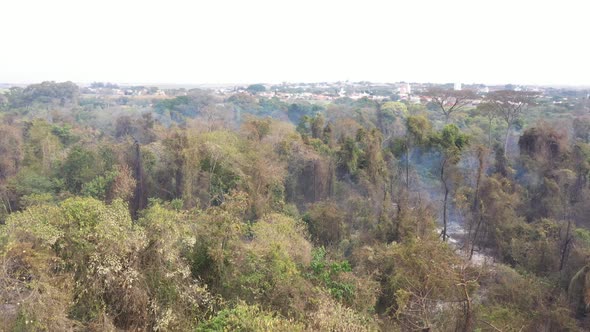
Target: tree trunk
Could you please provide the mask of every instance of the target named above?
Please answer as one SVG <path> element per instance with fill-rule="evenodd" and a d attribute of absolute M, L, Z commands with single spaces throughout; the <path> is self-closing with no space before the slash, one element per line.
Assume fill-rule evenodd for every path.
<path fill-rule="evenodd" d="M 133 200 L 131 206 L 131 214 L 134 221 L 138 218 L 138 211 L 145 208 L 147 204 L 146 199 L 145 180 L 141 154 L 140 147 L 139 143 L 136 140 L 135 145 L 135 155 L 134 175 L 136 182 L 136 186 L 134 192 Z"/>
<path fill-rule="evenodd" d="M 493 119 L 490 119 L 489 123 L 488 138 L 488 148 L 492 149 L 492 125 Z"/>
<path fill-rule="evenodd" d="M 509 140 L 510 135 L 511 125 L 509 124 L 506 131 L 504 146 L 504 156 L 507 157 L 508 142 Z"/>
<path fill-rule="evenodd" d="M 470 297 L 468 292 L 466 283 L 463 283 L 463 290 L 465 298 L 465 309 L 464 307 L 465 315 L 465 319 L 463 329 L 464 332 L 469 332 L 473 331 L 474 326 L 473 318 L 473 314 L 472 301 Z"/>
<path fill-rule="evenodd" d="M 440 175 L 441 181 L 443 184 L 444 191 L 443 210 L 443 227 L 442 234 L 443 242 L 446 241 L 447 237 L 447 206 L 449 190 L 445 177 L 445 173 L 444 173 L 446 165 L 446 158 L 442 163 L 441 167 L 441 171 Z"/>
<path fill-rule="evenodd" d="M 473 214 L 477 223 L 473 238 L 472 239 L 471 248 L 469 258 L 471 260 L 473 253 L 477 236 L 482 219 L 481 208 L 481 203 L 479 197 L 480 188 L 481 180 L 483 173 L 483 153 L 480 149 L 478 152 L 478 163 L 479 161 L 476 183 L 473 205 L 472 208 Z M 471 237 L 472 224 L 470 225 L 469 232 L 469 237 Z"/>
<path fill-rule="evenodd" d="M 562 251 L 560 262 L 560 271 L 562 271 L 565 266 L 567 259 L 568 251 L 571 240 L 571 219 L 568 213 L 568 201 L 569 201 L 567 193 L 569 186 L 566 185 L 565 190 L 565 194 L 562 195 L 562 199 L 563 219 L 568 221 L 567 226 L 564 243 Z"/>
<path fill-rule="evenodd" d="M 479 231 L 482 221 L 483 218 L 481 213 L 479 213 L 479 219 L 474 232 L 474 235 L 471 242 L 471 247 L 470 251 L 469 260 L 471 260 L 474 252 L 475 245 Z"/>
<path fill-rule="evenodd" d="M 449 191 L 445 181 L 445 191 L 443 207 L 443 241 L 446 241 L 447 237 L 447 204 Z"/>
<path fill-rule="evenodd" d="M 565 266 L 566 260 L 567 260 L 567 256 L 569 245 L 571 241 L 570 233 L 571 229 L 571 220 L 568 220 L 568 223 L 566 232 L 566 236 L 562 250 L 560 262 L 560 266 L 559 271 L 562 271 Z"/>
<path fill-rule="evenodd" d="M 406 175 L 406 187 L 409 191 L 409 161 L 410 155 L 409 142 L 409 138 L 406 143 L 406 163 L 405 167 Z"/>

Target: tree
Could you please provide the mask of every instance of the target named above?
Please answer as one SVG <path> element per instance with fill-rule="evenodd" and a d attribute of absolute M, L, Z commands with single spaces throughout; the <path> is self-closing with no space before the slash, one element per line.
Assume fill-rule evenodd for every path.
<path fill-rule="evenodd" d="M 323 111 L 324 108 L 322 106 L 314 104 L 300 102 L 298 103 L 294 103 L 288 106 L 287 114 L 290 120 L 294 123 L 299 123 L 302 117 L 306 116 L 313 116 L 319 112 Z"/>
<path fill-rule="evenodd" d="M 580 141 L 584 143 L 590 143 L 590 118 L 584 117 L 579 117 L 574 120 L 573 125 L 574 135 L 573 135 L 575 139 Z"/>
<path fill-rule="evenodd" d="M 242 124 L 242 129 L 246 134 L 249 139 L 259 142 L 266 136 L 270 133 L 272 119 L 270 117 L 264 118 L 258 118 L 250 116 L 245 119 L 247 120 Z"/>
<path fill-rule="evenodd" d="M 142 158 L 140 143 L 136 141 L 134 144 L 135 155 L 134 156 L 133 171 L 136 184 L 134 192 L 132 201 L 130 205 L 132 219 L 137 219 L 139 211 L 143 209 L 147 206 L 147 197 L 146 182 Z"/>
<path fill-rule="evenodd" d="M 489 149 L 481 145 L 478 145 L 474 148 L 478 163 L 476 178 L 476 186 L 474 192 L 474 197 L 471 205 L 472 219 L 472 223 L 469 229 L 470 242 L 471 248 L 469 252 L 469 259 L 471 260 L 474 254 L 475 244 L 483 221 L 482 204 L 480 196 L 480 192 L 486 167 L 486 161 L 489 153 Z M 473 236 L 471 237 L 471 231 L 473 227 L 475 223 L 475 228 L 473 232 Z"/>
<path fill-rule="evenodd" d="M 8 98 L 4 93 L 0 93 L 0 110 L 3 110 L 8 104 Z"/>
<path fill-rule="evenodd" d="M 400 102 L 386 102 L 379 106 L 377 115 L 377 119 L 379 128 L 384 136 L 384 142 L 391 138 L 395 131 L 396 122 L 406 117 L 408 112 L 406 105 Z"/>
<path fill-rule="evenodd" d="M 82 189 L 84 184 L 92 180 L 97 174 L 98 169 L 96 168 L 97 162 L 96 154 L 92 151 L 76 145 L 69 154 L 62 167 L 62 172 L 66 187 L 71 193 L 78 194 Z"/>
<path fill-rule="evenodd" d="M 46 81 L 39 84 L 33 84 L 26 87 L 23 91 L 24 100 L 30 105 L 36 102 L 41 103 L 49 103 L 58 104 L 63 107 L 67 104 L 76 104 L 78 101 L 79 93 L 79 89 L 77 85 L 71 82 L 67 82 L 59 83 Z"/>
<path fill-rule="evenodd" d="M 369 131 L 359 130 L 357 135 L 357 139 L 362 151 L 359 167 L 364 170 L 373 184 L 377 184 L 380 175 L 382 175 L 385 171 L 385 165 L 381 148 L 382 138 L 381 132 L 378 129 L 374 128 Z"/>
<path fill-rule="evenodd" d="M 399 139 L 394 142 L 394 151 L 398 156 L 405 155 L 405 184 L 407 189 L 409 189 L 409 179 L 410 159 L 412 154 L 412 150 L 414 147 L 423 146 L 427 144 L 431 134 L 432 126 L 429 120 L 423 116 L 408 116 L 405 122 L 406 130 L 406 134 L 403 139 Z"/>
<path fill-rule="evenodd" d="M 25 123 L 25 126 L 23 135 L 25 138 L 25 144 L 24 165 L 36 168 L 44 174 L 49 174 L 57 160 L 58 160 L 59 154 L 63 147 L 59 139 L 52 131 L 52 126 L 44 120 L 37 119 L 30 122 Z"/>
<path fill-rule="evenodd" d="M 115 136 L 119 138 L 127 136 L 132 134 L 133 130 L 133 126 L 131 117 L 127 115 L 125 115 L 118 118 L 117 119 L 115 125 Z"/>
<path fill-rule="evenodd" d="M 576 180 L 576 176 L 575 173 L 568 169 L 561 169 L 555 171 L 553 175 L 559 187 L 559 196 L 561 207 L 562 220 L 568 221 L 567 222 L 565 237 L 561 246 L 561 252 L 559 270 L 563 270 L 567 261 L 571 245 L 573 239 L 572 234 L 572 221 L 570 207 L 572 189 Z"/>
<path fill-rule="evenodd" d="M 320 113 L 319 113 L 310 121 L 311 123 L 311 131 L 312 137 L 317 139 L 321 139 L 323 135 L 324 123 L 325 123 L 324 116 Z"/>
<path fill-rule="evenodd" d="M 451 188 L 449 172 L 450 168 L 459 162 L 462 150 L 468 145 L 468 136 L 460 132 L 459 128 L 453 124 L 445 126 L 442 131 L 432 136 L 432 140 L 435 147 L 439 149 L 441 155 L 441 159 L 439 169 L 440 171 L 439 176 L 440 180 L 443 185 L 444 198 L 443 201 L 443 229 L 441 233 L 444 242 L 447 238 L 447 220 L 448 198 Z"/>
<path fill-rule="evenodd" d="M 266 91 L 266 87 L 264 85 L 260 84 L 251 84 L 253 85 L 249 85 L 246 90 L 251 93 L 253 94 L 257 94 L 261 92 L 265 92 Z"/>
<path fill-rule="evenodd" d="M 324 127 L 322 135 L 322 141 L 326 144 L 331 147 L 333 147 L 334 143 L 334 132 L 332 124 L 330 122 Z"/>
<path fill-rule="evenodd" d="M 302 138 L 307 139 L 311 134 L 311 124 L 310 124 L 313 120 L 314 119 L 309 116 L 305 115 L 300 118 L 300 119 L 298 124 L 296 128 L 296 131 L 300 133 L 302 137 Z"/>
<path fill-rule="evenodd" d="M 173 179 L 175 185 L 174 198 L 182 198 L 185 190 L 185 180 L 187 152 L 186 151 L 189 147 L 188 137 L 186 136 L 186 132 L 180 131 L 176 131 L 162 141 L 169 155 L 169 161 L 168 170 Z"/>
<path fill-rule="evenodd" d="M 492 147 L 492 136 L 493 122 L 498 116 L 497 110 L 491 103 L 487 102 L 480 104 L 477 107 L 477 111 L 486 117 L 488 121 L 488 148 L 491 149 Z"/>
<path fill-rule="evenodd" d="M 343 210 L 336 204 L 332 202 L 321 202 L 313 205 L 306 215 L 304 219 L 307 223 L 312 237 L 317 243 L 324 245 L 337 245 L 344 236 L 344 222 L 345 216 Z"/>
<path fill-rule="evenodd" d="M 430 100 L 443 115 L 446 123 L 448 123 L 452 114 L 463 109 L 470 104 L 471 100 L 476 99 L 476 94 L 470 90 L 459 90 L 459 91 L 434 87 L 429 89 L 424 93 L 433 99 Z"/>
<path fill-rule="evenodd" d="M 17 127 L 5 125 L 0 125 L 0 182 L 1 182 L 16 174 L 21 166 L 23 158 L 23 149 L 22 134 Z"/>
<path fill-rule="evenodd" d="M 340 149 L 337 155 L 338 156 L 337 165 L 338 176 L 342 178 L 345 176 L 356 176 L 359 166 L 359 159 L 361 155 L 361 151 L 357 144 L 355 140 L 349 137 L 347 137 L 342 140 Z"/>
<path fill-rule="evenodd" d="M 507 152 L 510 132 L 518 119 L 526 110 L 528 106 L 533 104 L 537 94 L 536 92 L 522 91 L 502 90 L 489 93 L 486 98 L 486 103 L 489 103 L 490 107 L 495 110 L 500 117 L 505 121 L 507 126 L 506 130 L 504 146 L 504 154 L 508 153 Z"/>

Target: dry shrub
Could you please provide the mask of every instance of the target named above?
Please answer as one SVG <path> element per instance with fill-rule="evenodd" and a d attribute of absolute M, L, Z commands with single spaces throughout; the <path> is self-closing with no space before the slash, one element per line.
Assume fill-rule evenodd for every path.
<path fill-rule="evenodd" d="M 94 320 L 87 325 L 86 328 L 89 332 L 115 332 L 119 331 L 115 325 L 112 318 L 107 315 L 106 313 L 102 313 Z"/>
<path fill-rule="evenodd" d="M 72 331 L 81 325 L 70 319 L 68 315 L 73 279 L 71 274 L 61 272 L 62 261 L 43 251 L 36 251 L 31 243 L 18 243 L 8 247 L 2 256 L 0 264 L 0 325 L 11 330 L 37 330 L 60 331 Z"/>
<path fill-rule="evenodd" d="M 380 286 L 379 283 L 372 279 L 371 276 L 362 276 L 365 272 L 358 271 L 362 273 L 356 274 L 351 272 L 341 273 L 336 280 L 343 283 L 353 285 L 354 289 L 354 296 L 351 300 L 350 307 L 361 313 L 371 312 L 374 308 L 376 304 L 380 290 Z"/>
<path fill-rule="evenodd" d="M 259 252 L 265 252 L 269 247 L 278 246 L 286 252 L 288 256 L 292 258 L 295 263 L 307 266 L 311 260 L 311 252 L 312 246 L 306 238 L 308 236 L 305 225 L 301 222 L 280 214 L 273 213 L 264 217 L 253 226 L 254 238 L 256 239 L 251 244 L 253 250 Z"/>
<path fill-rule="evenodd" d="M 131 198 L 136 185 L 136 181 L 133 176 L 130 167 L 126 165 L 116 166 L 117 175 L 114 180 L 112 184 L 110 196 L 109 201 L 113 199 L 121 199 L 124 201 L 129 201 Z"/>
<path fill-rule="evenodd" d="M 311 235 L 315 241 L 323 245 L 337 245 L 345 235 L 345 220 L 346 216 L 344 211 L 334 202 L 320 202 L 311 206 L 308 212 L 306 219 L 309 225 Z"/>
<path fill-rule="evenodd" d="M 378 331 L 379 329 L 373 317 L 363 316 L 352 309 L 344 306 L 332 299 L 327 295 L 326 295 L 320 299 L 317 310 L 309 314 L 309 324 L 308 328 L 312 331 L 341 332 L 355 332 Z"/>

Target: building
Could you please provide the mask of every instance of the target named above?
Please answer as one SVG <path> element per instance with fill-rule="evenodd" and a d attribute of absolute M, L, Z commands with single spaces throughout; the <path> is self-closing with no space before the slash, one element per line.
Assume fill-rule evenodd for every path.
<path fill-rule="evenodd" d="M 454 83 L 454 90 L 456 91 L 460 91 L 462 88 L 461 83 L 457 82 L 458 83 Z"/>
<path fill-rule="evenodd" d="M 402 83 L 398 88 L 400 96 L 401 95 L 410 95 L 411 93 L 411 85 L 408 83 Z"/>
<path fill-rule="evenodd" d="M 477 91 L 482 94 L 486 94 L 489 93 L 489 88 L 486 86 L 485 86 L 481 88 Z"/>

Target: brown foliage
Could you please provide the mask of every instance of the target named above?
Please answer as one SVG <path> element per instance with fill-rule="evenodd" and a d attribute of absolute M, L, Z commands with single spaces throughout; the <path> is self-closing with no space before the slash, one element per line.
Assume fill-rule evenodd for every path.
<path fill-rule="evenodd" d="M 338 244 L 340 240 L 344 237 L 345 223 L 345 215 L 342 209 L 336 204 L 332 202 L 321 202 L 313 205 L 308 211 L 308 220 L 311 236 L 319 243 L 325 245 Z"/>
<path fill-rule="evenodd" d="M 13 126 L 0 125 L 0 182 L 16 174 L 20 167 L 24 156 L 22 149 L 22 135 L 17 127 Z"/>
<path fill-rule="evenodd" d="M 121 199 L 125 201 L 129 201 L 132 197 L 134 189 L 136 185 L 136 181 L 133 176 L 130 168 L 126 165 L 116 166 L 117 175 L 114 180 L 107 200 L 111 201 L 115 199 Z"/>
<path fill-rule="evenodd" d="M 519 140 L 519 146 L 521 153 L 526 155 L 539 161 L 550 162 L 558 161 L 561 156 L 566 153 L 568 144 L 567 137 L 564 132 L 559 131 L 555 128 L 543 123 L 539 125 L 526 130 Z"/>

